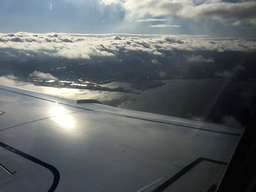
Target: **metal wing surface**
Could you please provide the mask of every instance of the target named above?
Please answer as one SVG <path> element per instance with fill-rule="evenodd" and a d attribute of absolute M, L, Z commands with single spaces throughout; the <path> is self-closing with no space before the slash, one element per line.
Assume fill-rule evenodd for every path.
<path fill-rule="evenodd" d="M 93 191 L 97 192 L 128 191 L 137 191 L 141 192 L 154 191 L 209 191 L 216 188 L 224 173 L 243 132 L 243 129 L 160 115 L 116 108 L 94 103 L 79 103 L 75 101 L 6 86 L 0 86 L 0 191 Z"/>

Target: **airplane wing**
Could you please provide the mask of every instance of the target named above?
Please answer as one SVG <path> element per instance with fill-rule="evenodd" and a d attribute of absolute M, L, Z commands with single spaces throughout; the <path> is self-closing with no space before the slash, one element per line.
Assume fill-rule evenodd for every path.
<path fill-rule="evenodd" d="M 84 191 L 99 192 L 132 191 L 145 192 L 152 191 L 156 192 L 165 191 L 214 191 L 222 177 L 243 133 L 243 129 L 160 115 L 111 107 L 94 102 L 79 102 L 11 87 L 0 85 L 0 191 Z"/>

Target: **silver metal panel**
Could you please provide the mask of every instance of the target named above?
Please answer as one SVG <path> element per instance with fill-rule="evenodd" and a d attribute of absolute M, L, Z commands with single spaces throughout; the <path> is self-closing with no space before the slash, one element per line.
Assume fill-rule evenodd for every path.
<path fill-rule="evenodd" d="M 95 104 L 91 104 L 80 107 L 68 100 L 57 103 L 23 95 L 1 91 L 1 103 L 4 107 L 6 114 L 0 116 L 4 128 L 0 133 L 0 141 L 31 156 L 55 167 L 60 172 L 60 179 L 56 191 L 138 191 L 143 189 L 161 178 L 168 180 L 181 171 L 184 167 L 175 165 L 175 162 L 183 162 L 184 166 L 201 157 L 225 162 L 229 162 L 243 131 L 228 132 L 228 127 L 224 133 L 220 132 L 226 127 L 221 127 L 221 131 L 209 129 L 197 129 L 204 127 L 184 126 L 177 123 L 181 120 L 164 122 L 164 116 L 159 123 L 156 119 L 161 115 L 145 114 L 122 109 L 110 113 L 109 111 L 114 109 Z M 220 166 L 211 166 L 211 163 L 204 163 L 197 167 L 197 172 L 187 173 L 174 183 L 176 187 L 178 181 L 181 186 L 183 180 L 191 179 L 193 186 L 198 184 L 192 182 L 196 177 L 200 178 L 206 174 L 204 184 L 199 183 L 203 189 L 209 189 L 213 177 L 219 177 L 219 172 L 224 168 Z M 16 180 L 7 185 L 19 186 L 20 180 Z M 29 178 L 23 176 L 22 181 L 31 182 Z M 28 113 L 22 113 L 27 107 Z M 8 105 L 17 106 L 9 109 Z M 82 109 L 89 106 L 91 110 Z M 5 115 L 11 113 L 13 117 Z M 50 176 L 48 182 L 53 180 Z M 5 158 L 0 154 L 1 159 Z"/>
<path fill-rule="evenodd" d="M 4 129 L 12 127 L 29 122 L 31 122 L 50 117 L 56 115 L 56 112 L 52 106 L 57 106 L 57 100 L 38 99 L 37 97 L 30 97 L 23 94 L 30 94 L 30 92 L 26 93 L 22 90 L 22 94 L 18 94 L 14 92 L 10 92 L 5 90 L 1 90 L 2 86 L 0 86 L 1 95 L 0 100 L 0 111 L 4 111 L 4 114 L 0 115 L 0 119 L 1 123 L 0 130 L 4 130 Z M 73 107 L 63 106 L 59 109 L 58 113 L 71 113 L 81 110 Z"/>

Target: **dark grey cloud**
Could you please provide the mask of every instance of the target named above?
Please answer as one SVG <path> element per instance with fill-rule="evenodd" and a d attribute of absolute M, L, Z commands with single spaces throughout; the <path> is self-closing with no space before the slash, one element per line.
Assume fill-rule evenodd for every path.
<path fill-rule="evenodd" d="M 65 38 L 66 39 L 62 39 L 61 38 L 62 42 L 66 42 L 73 43 L 73 41 L 69 39 Z"/>
<path fill-rule="evenodd" d="M 164 39 L 165 41 L 173 43 L 183 44 L 184 42 L 178 39 L 173 38 L 166 36 Z"/>
<path fill-rule="evenodd" d="M 7 34 L 7 36 L 12 37 L 14 37 L 14 34 Z"/>
<path fill-rule="evenodd" d="M 57 38 L 58 36 L 58 34 L 54 34 L 52 35 L 48 35 L 48 37 L 53 38 L 53 37 Z"/>
<path fill-rule="evenodd" d="M 18 37 L 10 39 L 10 41 L 17 42 L 24 42 L 19 38 Z"/>

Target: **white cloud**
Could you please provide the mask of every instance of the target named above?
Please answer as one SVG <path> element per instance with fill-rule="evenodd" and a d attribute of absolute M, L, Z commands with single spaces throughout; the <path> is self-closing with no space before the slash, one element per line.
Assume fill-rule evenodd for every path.
<path fill-rule="evenodd" d="M 214 62 L 214 59 L 212 58 L 205 59 L 207 58 L 205 58 L 201 55 L 194 56 L 193 54 L 193 56 L 188 58 L 188 61 L 191 62 L 195 62 L 200 63 L 205 62 L 209 63 L 207 62 Z"/>
<path fill-rule="evenodd" d="M 143 20 L 139 20 L 136 22 L 158 22 L 167 21 L 167 19 L 147 19 Z"/>
<path fill-rule="evenodd" d="M 0 84 L 2 85 L 6 85 L 15 86 L 15 81 L 17 78 L 12 75 L 7 75 L 9 76 L 4 76 L 0 77 Z"/>
<path fill-rule="evenodd" d="M 19 81 L 18 78 L 11 74 L 12 75 L 2 76 L 0 78 L 0 83 L 1 85 L 14 86 L 23 86 L 27 84 L 31 84 L 30 83 L 22 82 L 24 81 Z"/>
<path fill-rule="evenodd" d="M 99 45 L 101 38 L 96 36 L 95 34 L 94 38 L 89 36 L 65 34 L 60 33 L 58 34 L 39 34 L 27 33 L 21 32 L 23 33 L 16 33 L 11 35 L 5 34 L 0 34 L 0 38 L 3 40 L 0 43 L 0 48 L 11 48 L 23 50 L 36 52 L 37 53 L 41 53 L 45 54 L 49 56 L 59 57 L 73 58 L 90 59 L 90 56 L 114 56 L 112 53 L 99 49 Z M 98 45 L 95 45 L 96 41 Z"/>
<path fill-rule="evenodd" d="M 147 15 L 150 15 L 154 17 L 165 16 L 170 16 L 175 15 L 184 17 L 188 18 L 199 19 L 209 19 L 232 24 L 237 25 L 245 24 L 256 25 L 256 1 L 244 1 L 233 3 L 224 2 L 221 0 L 205 0 L 207 1 L 199 0 L 180 0 L 182 1 L 174 0 L 139 0 L 102 0 L 101 3 L 109 5 L 112 4 L 121 4 L 126 12 L 128 18 L 134 16 L 143 17 Z"/>
<path fill-rule="evenodd" d="M 59 79 L 55 77 L 48 73 L 44 73 L 39 71 L 35 71 L 28 76 L 31 78 L 36 78 L 42 80 L 57 80 Z"/>
<path fill-rule="evenodd" d="M 226 79 L 231 79 L 235 74 L 236 73 L 240 71 L 244 71 L 246 70 L 244 66 L 237 66 L 230 71 L 226 70 L 222 72 L 217 72 L 216 71 L 215 76 L 219 77 L 228 78 Z"/>
<path fill-rule="evenodd" d="M 165 25 L 152 25 L 149 27 L 160 28 L 169 27 L 174 28 L 178 28 L 181 26 L 177 25 L 167 25 L 163 24 Z"/>
<path fill-rule="evenodd" d="M 247 51 L 251 52 L 256 50 L 256 41 L 252 39 L 218 39 L 208 38 L 205 36 L 173 35 L 144 35 L 116 34 L 102 34 L 98 35 L 88 34 L 66 34 L 62 33 L 54 34 L 50 33 L 42 34 L 19 32 L 21 33 L 8 34 L 0 33 L 0 48 L 11 48 L 5 51 L 6 57 L 17 57 L 23 54 L 24 57 L 48 56 L 53 57 L 63 57 L 73 59 L 89 59 L 93 56 L 104 57 L 115 57 L 121 51 L 127 52 L 131 51 L 144 52 L 156 55 L 163 55 L 163 51 L 183 50 L 190 51 L 198 51 L 202 50 L 217 51 Z M 204 58 L 201 56 L 193 56 L 189 61 L 199 61 L 212 62 L 212 58 Z M 15 41 L 12 39 L 18 39 Z"/>
<path fill-rule="evenodd" d="M 183 9 L 183 5 L 184 3 L 188 3 L 190 1 L 184 1 L 186 2 L 173 0 L 168 1 L 164 0 L 139 0 L 141 1 L 133 0 L 128 0 L 122 3 L 124 8 L 128 13 L 130 15 L 138 15 L 139 17 L 143 17 L 148 14 L 153 16 L 155 17 L 160 16 L 171 15 L 176 14 Z"/>
<path fill-rule="evenodd" d="M 249 2 L 231 3 L 220 2 L 214 3 L 207 3 L 196 6 L 188 6 L 183 9 L 179 14 L 179 15 L 191 18 L 202 19 L 200 18 L 216 20 L 218 21 L 230 23 L 236 25 L 245 24 L 249 24 L 256 25 L 256 2 L 250 1 Z"/>

